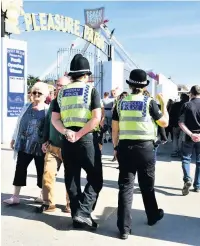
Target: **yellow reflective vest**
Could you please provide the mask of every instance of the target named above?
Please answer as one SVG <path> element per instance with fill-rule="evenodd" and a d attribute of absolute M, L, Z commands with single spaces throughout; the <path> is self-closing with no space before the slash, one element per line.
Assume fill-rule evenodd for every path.
<path fill-rule="evenodd" d="M 92 118 L 91 107 L 91 93 L 93 88 L 88 84 L 86 84 L 83 82 L 73 82 L 63 87 L 61 91 L 60 91 L 57 99 L 59 104 L 60 108 L 61 119 L 65 127 L 70 127 L 74 126 L 79 127 L 84 127 L 87 122 Z"/>
<path fill-rule="evenodd" d="M 128 139 L 129 140 L 155 140 L 157 135 L 157 127 L 151 116 L 150 117 L 149 109 L 150 101 L 153 100 L 149 97 L 141 95 L 130 95 L 117 102 L 117 109 L 119 117 L 119 139 L 122 140 Z"/>

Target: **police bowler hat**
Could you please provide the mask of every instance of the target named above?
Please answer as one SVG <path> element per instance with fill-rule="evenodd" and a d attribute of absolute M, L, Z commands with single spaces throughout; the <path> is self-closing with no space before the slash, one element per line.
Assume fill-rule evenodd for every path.
<path fill-rule="evenodd" d="M 90 76 L 93 73 L 90 70 L 90 66 L 88 61 L 84 56 L 83 58 L 82 54 L 76 54 L 72 60 L 70 66 L 70 73 L 69 71 L 68 76 L 76 77 L 80 77 L 86 74 Z"/>
<path fill-rule="evenodd" d="M 126 83 L 130 85 L 132 85 L 137 88 L 143 88 L 149 85 L 150 81 L 148 80 L 147 79 L 147 73 L 143 70 L 139 69 L 135 69 L 131 71 L 129 78 L 129 80 L 126 80 Z"/>

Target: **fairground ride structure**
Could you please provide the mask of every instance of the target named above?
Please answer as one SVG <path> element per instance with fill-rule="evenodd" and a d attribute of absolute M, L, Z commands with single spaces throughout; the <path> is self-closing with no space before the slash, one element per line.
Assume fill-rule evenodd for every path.
<path fill-rule="evenodd" d="M 47 78 L 50 74 L 55 76 L 52 77 L 57 77 L 61 74 L 58 74 L 58 68 L 59 68 L 66 57 L 67 55 L 67 62 L 65 59 L 65 71 L 62 71 L 63 75 L 66 73 L 69 68 L 69 65 L 73 55 L 74 55 L 74 50 L 78 48 L 80 53 L 84 55 L 86 55 L 87 51 L 91 48 L 92 48 L 90 42 L 85 41 L 78 37 L 72 43 L 67 49 L 63 49 L 63 51 L 61 55 L 57 56 L 57 58 L 55 62 L 52 63 L 40 77 L 40 80 L 43 80 Z M 111 32 L 107 25 L 107 21 L 106 19 L 105 23 L 101 24 L 99 30 L 100 34 L 104 37 L 106 43 L 110 44 L 112 48 L 113 56 L 114 59 L 114 52 L 116 53 L 122 62 L 124 62 L 125 66 L 123 67 L 129 71 L 134 68 L 139 68 L 139 65 L 135 63 L 131 56 L 128 53 L 120 43 L 114 35 L 114 28 Z M 101 51 L 95 47 L 94 50 L 95 59 L 94 57 L 94 63 L 96 63 L 100 60 L 106 60 L 107 58 L 104 53 L 103 55 L 104 59 L 102 56 Z M 69 52 L 64 52 L 67 51 Z"/>

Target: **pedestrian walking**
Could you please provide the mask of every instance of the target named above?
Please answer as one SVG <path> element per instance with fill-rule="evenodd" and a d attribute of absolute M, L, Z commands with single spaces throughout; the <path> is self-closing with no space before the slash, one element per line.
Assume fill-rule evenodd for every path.
<path fill-rule="evenodd" d="M 161 111 L 158 107 L 157 103 L 149 97 L 143 95 L 143 90 L 149 83 L 146 72 L 140 69 L 136 69 L 131 71 L 129 80 L 125 81 L 129 84 L 132 93 L 117 103 L 117 104 L 113 111 L 112 132 L 113 143 L 119 165 L 119 180 L 118 178 L 119 189 L 117 222 L 117 226 L 119 230 L 121 239 L 127 239 L 129 234 L 131 233 L 131 211 L 133 196 L 134 179 L 137 172 L 138 180 L 142 196 L 148 221 L 148 225 L 152 226 L 159 220 L 163 218 L 165 212 L 161 209 L 158 209 L 154 188 L 155 174 L 154 147 L 154 143 L 157 133 L 157 128 L 156 124 L 163 127 L 167 127 L 169 119 L 168 113 L 166 107 L 166 103 L 162 95 L 157 95 L 161 105 Z"/>
<path fill-rule="evenodd" d="M 169 139 L 169 135 L 170 133 L 171 141 L 173 141 L 173 127 L 172 127 L 170 119 L 169 120 L 169 124 L 167 128 L 165 129 L 166 133 L 167 139 Z M 175 102 L 171 99 L 169 99 L 167 105 L 167 110 L 170 116 L 171 109 L 174 103 Z"/>
<path fill-rule="evenodd" d="M 159 127 L 161 126 L 157 125 L 157 135 L 154 145 L 154 155 L 155 165 L 157 160 L 157 155 L 158 149 L 161 144 L 166 144 L 168 139 L 167 138 L 166 134 L 165 129 L 164 127 Z M 152 98 L 150 94 L 146 89 L 143 91 L 143 95 L 146 96 L 151 97 L 153 100 L 153 96 Z M 162 106 L 158 105 L 159 109 L 161 109 L 161 107 Z"/>
<path fill-rule="evenodd" d="M 99 126 L 101 118 L 101 107 L 99 93 L 88 83 L 88 79 L 91 74 L 89 63 L 87 59 L 80 54 L 76 54 L 70 64 L 70 72 L 68 75 L 72 78 L 72 83 L 64 87 L 59 93 L 57 103 L 53 109 L 52 118 L 52 122 L 56 129 L 65 136 L 62 148 L 64 167 L 65 165 L 65 182 L 70 201 L 71 214 L 73 221 L 73 226 L 77 228 L 81 227 L 95 229 L 99 226 L 91 217 L 91 213 L 95 206 L 99 193 L 102 188 L 103 182 L 102 171 L 101 154 L 98 143 L 98 135 L 94 128 Z M 83 192 L 81 192 L 80 176 L 82 167 L 86 171 L 87 177 L 87 183 Z"/>
<path fill-rule="evenodd" d="M 200 86 L 196 85 L 191 87 L 190 94 L 190 101 L 186 103 L 182 106 L 179 121 L 179 125 L 185 134 L 185 138 L 183 139 L 182 152 L 182 162 L 183 176 L 184 185 L 182 191 L 183 196 L 189 194 L 189 190 L 192 184 L 192 179 L 190 175 L 190 165 L 193 154 L 193 151 L 195 151 L 196 157 L 196 167 L 194 180 L 193 184 L 194 192 L 200 192 Z"/>
<path fill-rule="evenodd" d="M 105 92 L 104 94 L 104 98 L 102 100 L 104 108 L 105 115 L 104 120 L 104 125 L 105 123 L 107 130 L 108 128 L 108 131 L 109 137 L 107 142 L 106 136 L 106 132 L 104 138 L 104 143 L 111 142 L 112 142 L 112 136 L 111 138 L 112 132 L 112 110 L 114 102 L 114 98 L 110 98 L 109 96 L 109 92 Z"/>
<path fill-rule="evenodd" d="M 37 174 L 37 186 L 42 190 L 42 180 L 44 168 L 44 154 L 42 151 L 42 139 L 45 121 L 45 117 L 47 114 L 49 106 L 45 102 L 47 96 L 49 92 L 46 84 L 42 82 L 36 82 L 32 88 L 32 102 L 27 104 L 23 107 L 17 122 L 12 139 L 11 143 L 11 147 L 15 152 L 15 158 L 17 155 L 17 160 L 15 174 L 13 183 L 14 187 L 14 193 L 10 198 L 3 201 L 5 203 L 11 205 L 20 203 L 19 193 L 20 194 L 21 187 L 26 186 L 27 173 L 27 169 L 33 158 L 35 163 Z M 42 202 L 42 192 L 39 197 L 34 201 L 38 202 Z"/>
<path fill-rule="evenodd" d="M 42 149 L 45 154 L 45 159 L 43 179 L 43 187 L 42 185 L 43 193 L 43 203 L 41 207 L 37 208 L 37 212 L 41 213 L 45 211 L 46 212 L 54 212 L 56 208 L 55 201 L 55 184 L 57 172 L 59 170 L 62 163 L 62 159 L 61 148 L 63 139 L 63 135 L 58 132 L 54 127 L 51 122 L 52 110 L 54 106 L 53 106 L 57 98 L 52 100 L 45 123 L 43 135 L 43 142 Z M 61 77 L 56 83 L 56 97 L 61 88 L 71 82 L 68 77 Z M 70 212 L 70 209 L 68 193 L 66 191 L 66 206 L 64 211 L 68 213 Z"/>
<path fill-rule="evenodd" d="M 172 106 L 169 114 L 169 118 L 170 124 L 173 128 L 173 148 L 172 152 L 171 157 L 180 157 L 181 155 L 182 144 L 183 138 L 183 133 L 181 129 L 178 124 L 179 117 L 181 109 L 184 103 L 188 102 L 189 101 L 189 97 L 187 94 L 183 93 L 182 95 L 181 93 L 181 98 L 180 102 L 175 102 Z"/>

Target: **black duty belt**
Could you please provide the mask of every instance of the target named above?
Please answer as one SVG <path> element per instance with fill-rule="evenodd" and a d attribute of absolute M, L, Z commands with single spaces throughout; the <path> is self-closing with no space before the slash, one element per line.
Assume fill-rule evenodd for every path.
<path fill-rule="evenodd" d="M 112 108 L 104 108 L 104 110 L 112 110 Z"/>
<path fill-rule="evenodd" d="M 192 134 L 193 133 L 199 134 L 200 132 L 200 130 L 191 130 Z"/>

